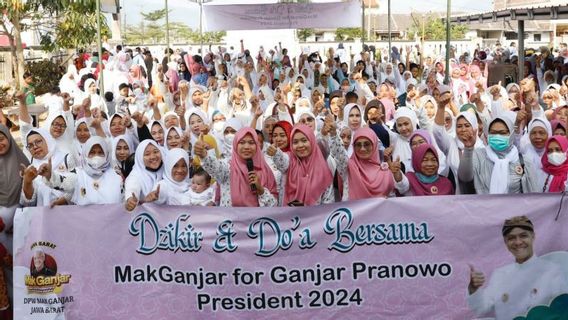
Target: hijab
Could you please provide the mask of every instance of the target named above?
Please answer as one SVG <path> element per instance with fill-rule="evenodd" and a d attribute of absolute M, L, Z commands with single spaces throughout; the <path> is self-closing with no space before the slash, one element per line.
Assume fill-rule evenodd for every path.
<path fill-rule="evenodd" d="M 104 138 L 97 136 L 93 136 L 86 141 L 84 151 L 81 157 L 81 162 L 82 168 L 89 176 L 93 178 L 97 178 L 103 175 L 106 170 L 110 168 L 111 164 L 111 158 L 108 144 Z M 94 167 L 90 164 L 88 160 L 89 154 L 91 150 L 95 145 L 99 145 L 102 149 L 104 154 L 105 162 L 98 167 Z"/>
<path fill-rule="evenodd" d="M 135 151 L 134 141 L 133 141 L 131 136 L 129 135 L 120 135 L 118 136 L 113 138 L 112 141 L 112 154 L 111 156 L 113 160 L 114 161 L 118 163 L 118 161 L 116 157 L 116 149 L 118 144 L 121 140 L 125 142 L 128 145 L 129 149 L 129 155 L 130 155 L 134 154 L 136 150 Z"/>
<path fill-rule="evenodd" d="M 549 192 L 565 192 L 565 183 L 567 179 L 568 175 L 568 160 L 564 161 L 564 163 L 559 166 L 552 165 L 548 160 L 548 155 L 546 151 L 541 158 L 543 171 L 552 176 L 552 179 L 550 183 Z M 548 150 L 548 146 L 552 141 L 556 141 L 560 146 L 563 152 L 566 153 L 568 150 L 568 139 L 564 136 L 556 135 L 549 138 L 546 144 L 545 150 Z"/>
<path fill-rule="evenodd" d="M 146 139 L 140 143 L 135 153 L 135 162 L 134 167 L 126 180 L 126 184 L 130 179 L 141 185 L 141 189 L 140 187 L 141 194 L 136 196 L 140 198 L 145 196 L 152 191 L 155 184 L 162 179 L 164 170 L 163 165 L 156 171 L 151 171 L 146 168 L 144 162 L 144 153 L 146 148 L 151 145 L 157 148 L 162 154 L 162 164 L 165 157 L 161 148 L 153 139 Z M 131 195 L 126 195 L 127 199 Z"/>
<path fill-rule="evenodd" d="M 284 152 L 289 152 L 291 148 L 291 133 L 293 128 L 291 124 L 289 122 L 285 121 L 279 121 L 275 123 L 274 128 L 279 127 L 283 129 L 287 137 L 288 142 L 288 146 L 285 148 L 280 149 Z"/>
<path fill-rule="evenodd" d="M 163 181 L 173 190 L 177 193 L 184 193 L 188 191 L 190 186 L 189 173 L 181 183 L 173 179 L 172 175 L 172 171 L 174 167 L 179 160 L 183 159 L 188 167 L 188 174 L 190 165 L 188 153 L 184 150 L 180 148 L 174 148 L 166 151 L 164 170 L 164 177 Z"/>
<path fill-rule="evenodd" d="M 53 170 L 59 169 L 59 171 L 63 171 L 66 167 L 65 162 L 65 158 L 68 154 L 58 149 L 55 141 L 47 130 L 40 128 L 38 129 L 33 129 L 26 135 L 25 140 L 27 142 L 29 136 L 33 134 L 39 134 L 44 140 L 47 145 L 48 151 L 45 157 L 41 159 L 34 158 L 32 157 L 30 162 L 34 167 L 39 168 L 43 164 L 48 162 L 51 157 L 52 169 Z"/>
<path fill-rule="evenodd" d="M 373 130 L 369 128 L 360 128 L 353 136 L 353 145 L 361 138 L 366 138 L 370 140 L 372 144 L 371 151 L 371 157 L 368 159 L 360 159 L 354 152 L 349 159 L 348 163 L 349 181 L 349 200 L 355 200 L 376 197 L 386 197 L 394 190 L 394 180 L 391 172 L 385 162 L 381 164 L 378 151 L 378 140 L 377 136 Z"/>
<path fill-rule="evenodd" d="M 440 195 L 454 195 L 454 189 L 450 180 L 445 177 L 441 176 L 436 173 L 434 177 L 424 176 L 421 167 L 422 162 L 427 152 L 432 152 L 440 165 L 440 160 L 435 147 L 429 144 L 423 144 L 416 147 L 412 152 L 412 164 L 415 172 L 408 172 L 406 175 L 409 181 L 410 189 L 415 196 Z M 426 178 L 435 178 L 431 181 L 424 181 Z"/>
<path fill-rule="evenodd" d="M 29 161 L 21 150 L 12 136 L 8 127 L 7 127 L 0 123 L 0 134 L 9 140 L 8 145 L 8 149 L 6 153 L 0 157 L 0 206 L 10 207 L 19 203 L 20 195 L 22 188 L 22 178 L 20 175 L 20 165 L 23 164 L 28 167 Z"/>
<path fill-rule="evenodd" d="M 284 203 L 289 203 L 296 200 L 301 202 L 307 206 L 317 204 L 318 200 L 325 191 L 333 182 L 333 176 L 323 155 L 317 143 L 315 135 L 311 128 L 302 124 L 298 124 L 293 127 L 290 137 L 292 141 L 298 131 L 306 136 L 312 149 L 310 154 L 304 158 L 299 158 L 291 151 L 288 153 L 289 157 L 289 165 L 287 173 L 287 181 L 284 198 Z"/>
<path fill-rule="evenodd" d="M 494 118 L 485 129 L 486 136 L 489 136 L 489 129 L 494 122 L 501 121 L 506 125 L 509 131 L 509 147 L 503 151 L 496 151 L 489 145 L 486 146 L 486 153 L 489 160 L 494 164 L 491 175 L 490 188 L 490 194 L 503 194 L 508 192 L 509 170 L 509 165 L 511 162 L 515 162 L 519 160 L 519 153 L 513 142 L 515 138 L 513 122 L 510 117 L 505 114 Z"/>
<path fill-rule="evenodd" d="M 164 145 L 163 147 L 167 150 L 174 149 L 176 148 L 169 148 L 168 145 L 168 139 L 169 133 L 173 130 L 175 130 L 183 141 L 184 138 L 183 131 L 180 127 L 174 126 L 173 126 L 171 127 L 165 131 L 164 136 Z M 182 147 L 177 147 L 180 148 Z"/>
<path fill-rule="evenodd" d="M 233 147 L 234 135 L 232 139 L 225 135 L 224 133 L 227 128 L 231 128 L 238 132 L 243 127 L 241 121 L 236 118 L 229 118 L 225 123 L 221 132 L 223 145 L 223 152 L 225 155 L 230 157 L 232 155 Z"/>
<path fill-rule="evenodd" d="M 362 127 L 364 123 L 364 111 L 362 107 L 354 103 L 349 103 L 351 104 L 347 104 L 344 108 L 343 117 L 343 121 L 346 126 L 349 126 L 349 114 L 352 110 L 352 109 L 356 108 L 359 110 L 360 114 L 360 124 L 358 128 L 351 128 L 351 130 L 355 132 L 356 131 Z"/>
<path fill-rule="evenodd" d="M 265 188 L 265 192 L 271 193 L 274 197 L 278 198 L 278 194 L 276 182 L 272 171 L 266 162 L 263 154 L 258 142 L 258 138 L 255 130 L 249 127 L 244 127 L 237 131 L 232 144 L 232 155 L 230 161 L 230 186 L 232 206 L 237 207 L 259 207 L 258 196 L 254 194 L 250 191 L 249 177 L 246 161 L 239 156 L 237 152 L 238 144 L 246 135 L 251 135 L 256 145 L 256 152 L 252 159 L 254 165 L 254 169 L 257 173 L 261 185 Z"/>

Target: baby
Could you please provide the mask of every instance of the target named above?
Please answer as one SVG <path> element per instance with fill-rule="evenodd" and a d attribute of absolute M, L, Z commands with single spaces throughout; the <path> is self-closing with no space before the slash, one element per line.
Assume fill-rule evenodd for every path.
<path fill-rule="evenodd" d="M 204 206 L 213 206 L 216 204 L 214 202 L 215 190 L 214 186 L 211 186 L 211 177 L 203 168 L 199 168 L 194 174 L 192 178 L 191 188 L 189 189 L 190 203 L 191 205 Z"/>

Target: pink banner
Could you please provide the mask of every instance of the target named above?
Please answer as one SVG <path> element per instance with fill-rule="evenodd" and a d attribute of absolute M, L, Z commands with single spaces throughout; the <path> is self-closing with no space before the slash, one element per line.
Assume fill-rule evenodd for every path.
<path fill-rule="evenodd" d="M 401 198 L 384 200 L 376 199 L 305 208 L 205 208 L 144 205 L 127 214 L 121 205 L 24 209 L 16 215 L 14 247 L 15 319 L 339 319 L 472 319 L 479 317 L 542 319 L 542 314 L 562 314 L 568 291 L 568 203 L 558 194 L 512 196 L 470 196 Z M 501 235 L 504 220 L 519 215 L 526 215 L 534 224 L 534 242 L 523 239 L 517 244 Z M 468 290 L 472 270 L 485 274 L 485 282 L 471 297 Z M 534 247 L 534 256 L 522 264 L 515 264 L 515 256 Z M 502 281 L 504 269 L 516 280 L 511 283 Z M 516 272 L 530 272 L 530 276 L 514 277 Z M 548 269 L 534 273 L 531 266 Z"/>

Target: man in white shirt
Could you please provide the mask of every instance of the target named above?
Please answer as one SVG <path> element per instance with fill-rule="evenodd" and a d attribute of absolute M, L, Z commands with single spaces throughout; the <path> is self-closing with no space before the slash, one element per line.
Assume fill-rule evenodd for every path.
<path fill-rule="evenodd" d="M 480 316 L 491 312 L 495 314 L 496 319 L 510 319 L 527 314 L 530 309 L 538 305 L 549 305 L 554 298 L 564 293 L 568 293 L 568 282 L 565 269 L 564 272 L 560 266 L 534 255 L 533 246 L 535 235 L 532 222 L 526 216 L 518 216 L 505 221 L 502 229 L 502 233 L 506 247 L 516 259 L 514 263 L 495 269 L 486 287 L 484 274 L 471 267 L 468 302 L 470 309 Z"/>

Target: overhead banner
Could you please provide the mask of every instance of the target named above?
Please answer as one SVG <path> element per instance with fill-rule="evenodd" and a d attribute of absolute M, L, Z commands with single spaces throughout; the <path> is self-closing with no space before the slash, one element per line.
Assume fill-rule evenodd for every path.
<path fill-rule="evenodd" d="M 143 205 L 130 214 L 120 205 L 31 208 L 17 213 L 15 220 L 14 302 L 15 319 L 386 319 L 473 319 L 479 317 L 495 317 L 499 319 L 567 319 L 568 288 L 568 203 L 561 195 L 540 194 L 512 196 L 452 196 L 373 199 L 304 208 L 207 208 Z M 524 214 L 532 221 L 534 233 L 530 232 L 526 221 L 515 222 L 520 226 L 503 233 L 504 220 Z"/>
<path fill-rule="evenodd" d="M 204 18 L 204 27 L 206 31 L 251 30 L 280 29 L 321 28 L 356 27 L 361 27 L 361 8 L 360 1 L 352 1 L 342 2 L 316 3 L 285 3 L 242 5 L 217 5 L 211 4 L 203 6 Z"/>

